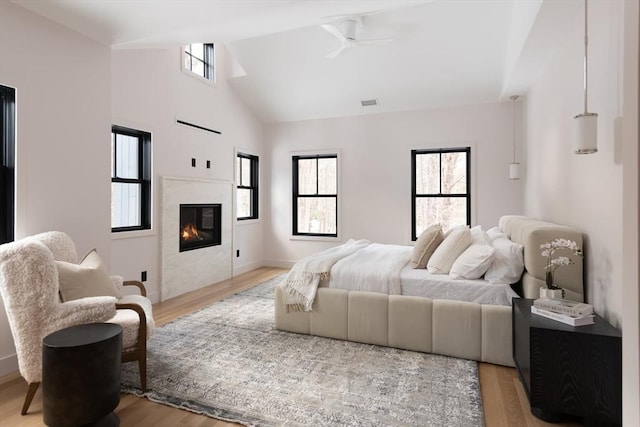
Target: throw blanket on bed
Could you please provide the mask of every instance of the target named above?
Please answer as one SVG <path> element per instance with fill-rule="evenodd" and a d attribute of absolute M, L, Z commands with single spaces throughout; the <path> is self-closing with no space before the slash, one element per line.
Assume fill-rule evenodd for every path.
<path fill-rule="evenodd" d="M 383 293 L 393 295 L 402 294 L 400 271 L 409 263 L 411 256 L 411 247 L 395 245 L 373 243 L 348 257 L 343 259 L 336 263 L 331 271 L 329 287 L 343 289 L 350 291 L 363 291 Z"/>
<path fill-rule="evenodd" d="M 283 286 L 286 306 L 289 311 L 311 311 L 311 307 L 317 291 L 320 280 L 327 278 L 333 265 L 340 260 L 369 245 L 371 243 L 366 240 L 360 240 L 356 241 L 351 238 L 347 243 L 304 258 L 294 265 L 288 275 Z"/>

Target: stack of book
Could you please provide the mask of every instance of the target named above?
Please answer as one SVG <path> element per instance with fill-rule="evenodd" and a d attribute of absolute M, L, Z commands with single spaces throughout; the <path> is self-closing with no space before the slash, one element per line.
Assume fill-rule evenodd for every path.
<path fill-rule="evenodd" d="M 533 301 L 531 308 L 531 312 L 537 315 L 561 322 L 571 326 L 580 326 L 594 324 L 594 318 L 593 305 L 585 303 L 581 303 L 562 299 L 540 298 Z"/>

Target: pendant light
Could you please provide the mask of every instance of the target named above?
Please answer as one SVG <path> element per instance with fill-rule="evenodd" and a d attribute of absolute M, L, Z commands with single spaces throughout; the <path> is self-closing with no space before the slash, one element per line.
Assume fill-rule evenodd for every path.
<path fill-rule="evenodd" d="M 597 113 L 589 113 L 587 109 L 588 91 L 588 58 L 587 54 L 588 48 L 588 0 L 585 0 L 584 26 L 584 112 L 574 116 L 575 124 L 575 154 L 589 154 L 597 152 Z"/>
<path fill-rule="evenodd" d="M 519 97 L 518 95 L 514 95 L 509 97 L 513 102 L 513 158 L 512 163 L 509 164 L 509 180 L 520 180 L 520 163 L 516 162 L 516 101 Z"/>

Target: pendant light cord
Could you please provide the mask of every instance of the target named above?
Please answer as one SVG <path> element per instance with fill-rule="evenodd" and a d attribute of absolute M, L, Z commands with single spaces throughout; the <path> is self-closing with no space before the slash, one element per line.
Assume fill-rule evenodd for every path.
<path fill-rule="evenodd" d="M 588 0 L 585 0 L 584 29 L 584 83 L 584 113 L 587 114 L 588 88 L 588 52 Z"/>
<path fill-rule="evenodd" d="M 520 97 L 517 95 L 512 95 L 514 96 L 510 96 L 510 98 L 513 102 L 513 161 L 512 163 L 516 164 L 516 107 L 516 100 Z"/>

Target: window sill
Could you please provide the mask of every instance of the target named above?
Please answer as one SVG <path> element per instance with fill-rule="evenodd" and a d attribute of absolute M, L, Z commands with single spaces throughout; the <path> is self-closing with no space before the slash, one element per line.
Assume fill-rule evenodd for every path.
<path fill-rule="evenodd" d="M 214 88 L 217 87 L 216 81 L 205 78 L 183 67 L 182 70 L 183 73 L 193 78 Z"/>
<path fill-rule="evenodd" d="M 241 225 L 249 225 L 258 224 L 261 222 L 260 218 L 256 218 L 258 219 L 237 220 L 236 218 L 235 224 L 236 226 Z"/>
<path fill-rule="evenodd" d="M 121 232 L 111 232 L 111 239 L 114 240 L 126 239 L 135 238 L 140 238 L 144 237 L 155 236 L 156 234 L 155 230 L 151 229 L 149 230 L 141 230 Z"/>
<path fill-rule="evenodd" d="M 326 236 L 305 236 L 291 235 L 288 240 L 297 241 L 331 241 L 340 242 L 343 240 L 339 237 Z"/>

